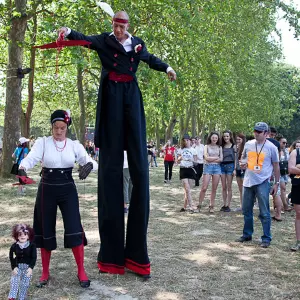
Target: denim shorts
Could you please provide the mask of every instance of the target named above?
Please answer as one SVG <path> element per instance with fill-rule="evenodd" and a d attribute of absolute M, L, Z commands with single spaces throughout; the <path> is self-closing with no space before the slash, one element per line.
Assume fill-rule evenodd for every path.
<path fill-rule="evenodd" d="M 221 169 L 220 164 L 205 164 L 204 166 L 203 175 L 221 175 Z"/>
<path fill-rule="evenodd" d="M 280 178 L 280 182 L 285 182 L 287 185 L 288 181 L 288 175 L 281 175 Z"/>
<path fill-rule="evenodd" d="M 226 164 L 221 163 L 220 165 L 221 169 L 221 173 L 224 174 L 228 175 L 232 175 L 234 171 L 234 162 Z"/>

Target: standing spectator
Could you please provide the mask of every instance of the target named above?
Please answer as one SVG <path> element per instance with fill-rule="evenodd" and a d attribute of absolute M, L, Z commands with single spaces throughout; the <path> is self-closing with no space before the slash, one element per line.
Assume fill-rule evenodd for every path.
<path fill-rule="evenodd" d="M 127 151 L 124 151 L 124 155 L 123 174 L 123 185 L 124 203 L 124 213 L 127 213 L 128 211 L 128 207 L 130 202 L 132 190 L 132 184 L 131 180 L 128 166 Z"/>
<path fill-rule="evenodd" d="M 152 150 L 153 148 L 153 160 L 155 167 L 158 167 L 157 162 L 157 155 L 158 151 L 154 143 Z"/>
<path fill-rule="evenodd" d="M 219 183 L 221 173 L 221 169 L 220 164 L 223 160 L 223 156 L 222 149 L 219 144 L 220 142 L 219 134 L 216 132 L 211 132 L 208 137 L 207 142 L 204 148 L 204 157 L 205 161 L 203 174 L 203 178 L 202 185 L 199 197 L 199 212 L 201 209 L 201 205 L 204 200 L 205 196 L 211 177 L 212 177 L 212 189 L 211 193 L 209 209 L 209 213 L 214 213 L 215 200 L 217 188 Z"/>
<path fill-rule="evenodd" d="M 195 182 L 195 186 L 199 186 L 199 183 L 203 173 L 204 154 L 204 146 L 205 145 L 201 144 L 201 139 L 200 137 L 196 137 L 195 143 L 195 147 L 194 147 L 197 153 L 197 161 L 195 167 L 197 173 L 196 176 Z"/>
<path fill-rule="evenodd" d="M 297 140 L 293 142 L 289 150 L 289 154 L 290 153 L 294 150 L 298 148 L 300 148 L 300 140 Z"/>
<path fill-rule="evenodd" d="M 276 215 L 271 218 L 275 221 L 281 222 L 282 221 L 281 217 L 281 213 L 283 204 L 281 198 L 281 189 L 279 184 L 276 194 L 272 194 L 273 200 L 273 205 L 275 213 L 275 214 Z M 277 132 L 275 128 L 273 127 L 269 127 L 269 130 L 267 134 L 267 140 L 274 144 L 275 146 L 278 150 L 278 155 L 280 152 L 280 143 L 275 139 Z M 272 188 L 274 184 L 275 180 L 274 174 L 273 173 L 270 179 L 270 187 Z"/>
<path fill-rule="evenodd" d="M 278 133 L 276 128 L 271 126 L 269 128 L 269 134 L 270 138 L 277 140 L 276 139 L 277 133 Z"/>
<path fill-rule="evenodd" d="M 194 148 L 195 148 L 196 144 L 196 137 L 192 137 L 194 138 L 191 138 L 191 147 Z"/>
<path fill-rule="evenodd" d="M 162 149 L 164 152 L 164 160 L 165 174 L 165 178 L 164 183 L 170 183 L 172 178 L 172 171 L 175 159 L 176 161 L 177 159 L 176 150 L 174 146 L 172 146 L 171 140 L 168 140 L 166 144 L 164 145 Z"/>
<path fill-rule="evenodd" d="M 289 152 L 286 147 L 287 143 L 287 142 L 286 138 L 282 137 L 279 139 L 280 145 L 280 152 L 279 156 L 280 162 L 279 161 L 280 171 L 280 182 L 281 198 L 283 206 L 285 211 L 290 211 L 293 210 L 289 207 L 286 196 L 286 186 L 288 182 L 288 168 Z"/>
<path fill-rule="evenodd" d="M 220 165 L 221 169 L 222 176 L 221 174 L 222 191 L 223 205 L 219 211 L 229 212 L 231 211 L 230 206 L 232 198 L 232 185 L 233 175 L 235 168 L 235 156 L 236 148 L 233 139 L 232 132 L 228 130 L 223 132 L 222 141 L 223 160 Z"/>
<path fill-rule="evenodd" d="M 147 146 L 148 152 L 148 165 L 152 167 L 154 167 L 153 162 L 153 148 L 154 146 L 153 141 L 151 141 L 147 143 L 149 144 Z"/>
<path fill-rule="evenodd" d="M 12 155 L 18 165 L 20 165 L 22 161 L 27 155 L 29 153 L 28 144 L 29 139 L 24 138 L 26 137 L 21 137 L 19 140 L 18 146 L 17 147 Z M 18 194 L 21 195 L 25 195 L 25 187 L 21 180 L 19 180 L 20 185 L 18 187 Z"/>
<path fill-rule="evenodd" d="M 236 137 L 236 149 L 235 168 L 235 174 L 238 187 L 239 191 L 240 199 L 240 207 L 236 208 L 235 212 L 236 211 L 241 211 L 242 209 L 242 202 L 243 190 L 244 170 L 241 169 L 239 161 L 240 161 L 242 153 L 244 149 L 244 146 L 246 142 L 246 137 L 243 133 L 239 133 Z"/>
<path fill-rule="evenodd" d="M 194 180 L 196 175 L 196 171 L 194 168 L 194 164 L 197 159 L 197 154 L 195 149 L 191 147 L 191 142 L 190 138 L 188 134 L 184 134 L 181 143 L 181 147 L 178 152 L 178 161 L 180 164 L 180 179 L 182 182 L 184 189 L 184 207 L 179 211 L 183 212 L 186 211 L 188 206 L 191 213 L 195 212 L 197 208 L 194 205 L 192 200 L 191 191 L 192 180 Z"/>
<path fill-rule="evenodd" d="M 291 193 L 291 202 L 294 206 L 295 211 L 296 213 L 295 222 L 296 244 L 291 247 L 291 251 L 296 251 L 300 250 L 300 147 L 296 147 L 290 154 L 289 160 L 288 163 L 288 171 L 290 175 L 291 179 L 292 186 Z M 292 143 L 296 146 L 299 141 Z"/>
<path fill-rule="evenodd" d="M 271 220 L 269 203 L 270 183 L 269 181 L 274 169 L 275 181 L 270 193 L 276 195 L 280 181 L 279 163 L 278 150 L 271 142 L 266 139 L 269 129 L 267 124 L 263 122 L 257 122 L 254 127 L 254 135 L 255 139 L 247 142 L 244 148 L 241 159 L 241 168 L 246 170 L 243 184 L 244 188 L 242 210 L 243 208 L 244 222 L 243 235 L 236 242 L 243 242 L 252 240 L 252 235 L 254 230 L 253 225 L 253 209 L 255 198 L 257 198 L 260 212 L 259 217 L 261 221 L 263 229 L 263 233 L 261 247 L 265 248 L 269 247 L 272 238 L 271 233 Z"/>

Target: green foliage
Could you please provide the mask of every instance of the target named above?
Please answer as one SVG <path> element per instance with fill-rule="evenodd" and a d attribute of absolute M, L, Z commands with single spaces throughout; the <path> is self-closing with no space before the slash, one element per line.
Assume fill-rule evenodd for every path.
<path fill-rule="evenodd" d="M 287 126 L 298 107 L 296 93 L 298 81 L 292 76 L 284 76 L 286 68 L 277 62 L 282 56 L 280 45 L 270 37 L 276 26 L 276 9 L 282 9 L 294 30 L 296 37 L 299 32 L 299 12 L 291 5 L 284 4 L 280 1 L 260 1 L 238 0 L 219 1 L 207 0 L 180 1 L 176 0 L 139 0 L 109 1 L 114 10 L 126 9 L 130 15 L 130 32 L 144 39 L 149 51 L 155 54 L 171 65 L 177 73 L 178 78 L 176 83 L 170 83 L 164 74 L 152 71 L 145 64 L 141 64 L 138 72 L 139 84 L 143 94 L 146 113 L 148 136 L 163 135 L 174 115 L 179 119 L 188 120 L 188 114 L 195 113 L 198 121 L 198 127 L 205 130 L 230 128 L 235 131 L 250 131 L 254 122 L 263 120 L 275 126 Z M 49 127 L 48 119 L 51 111 L 58 108 L 70 108 L 75 120 L 79 120 L 80 113 L 79 109 L 76 80 L 76 68 L 79 63 L 84 70 L 84 88 L 87 116 L 86 123 L 93 124 L 95 119 L 95 111 L 101 66 L 95 53 L 86 49 L 74 47 L 64 49 L 59 54 L 58 60 L 59 68 L 58 78 L 54 79 L 57 50 L 37 51 L 34 86 L 35 92 L 35 101 L 32 119 L 32 127 L 39 127 L 46 132 Z M 37 45 L 54 41 L 57 37 L 57 29 L 64 25 L 87 34 L 95 34 L 105 31 L 111 31 L 111 20 L 92 0 L 64 1 L 27 1 L 29 15 L 36 14 L 38 22 Z M 0 65 L 3 70 L 6 64 L 7 33 L 10 27 L 12 7 L 0 6 L 0 48 L 3 54 L 0 58 Z M 24 49 L 24 66 L 29 66 L 33 21 L 29 19 L 25 44 L 21 45 Z M 26 76 L 23 80 L 24 89 L 23 104 L 25 109 L 27 103 L 26 86 Z M 177 122 L 174 134 L 179 134 L 183 129 Z M 192 132 L 192 125 L 189 121 L 187 130 Z M 0 88 L 6 86 L 3 79 L 0 83 Z"/>

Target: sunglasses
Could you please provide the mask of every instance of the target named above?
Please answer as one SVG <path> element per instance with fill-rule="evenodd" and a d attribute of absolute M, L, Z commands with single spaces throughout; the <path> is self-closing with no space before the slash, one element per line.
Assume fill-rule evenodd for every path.
<path fill-rule="evenodd" d="M 287 142 L 282 142 L 282 144 L 287 144 Z"/>
<path fill-rule="evenodd" d="M 262 132 L 264 131 L 255 130 L 253 131 L 258 134 L 264 133 Z"/>

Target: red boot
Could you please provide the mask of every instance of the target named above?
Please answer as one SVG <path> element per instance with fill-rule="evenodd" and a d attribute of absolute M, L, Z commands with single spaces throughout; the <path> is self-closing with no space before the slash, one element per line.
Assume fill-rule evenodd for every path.
<path fill-rule="evenodd" d="M 42 274 L 39 280 L 39 283 L 35 286 L 40 287 L 42 287 L 48 283 L 49 275 L 49 268 L 51 255 L 51 251 L 46 250 L 45 248 L 41 248 L 41 252 L 42 268 Z"/>
<path fill-rule="evenodd" d="M 72 248 L 73 256 L 74 254 L 75 259 L 78 269 L 78 276 L 79 282 L 81 287 L 86 288 L 90 286 L 90 281 L 87 276 L 85 272 L 84 265 L 84 248 L 83 244 L 80 245 Z"/>

